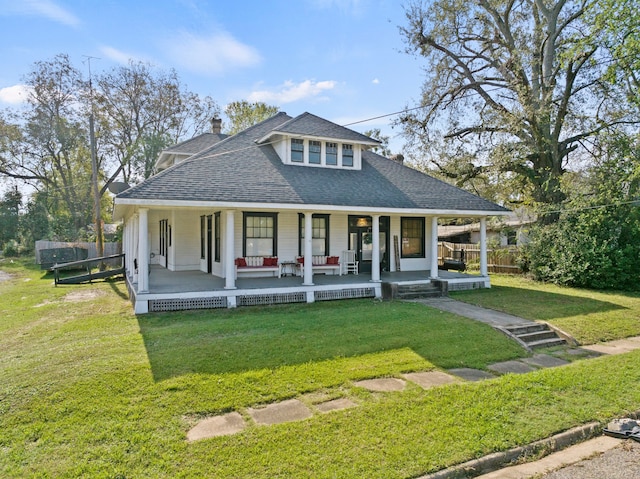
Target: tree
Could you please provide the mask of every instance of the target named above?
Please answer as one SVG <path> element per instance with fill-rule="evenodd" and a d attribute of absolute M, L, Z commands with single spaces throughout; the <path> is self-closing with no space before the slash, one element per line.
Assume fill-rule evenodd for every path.
<path fill-rule="evenodd" d="M 573 191 L 567 204 L 555 224 L 533 226 L 529 241 L 523 252 L 524 263 L 536 279 L 566 285 L 594 288 L 638 290 L 637 273 L 640 268 L 640 167 L 640 138 L 621 135 L 614 137 L 607 136 L 600 142 L 599 161 L 572 184 Z"/>
<path fill-rule="evenodd" d="M 226 134 L 233 135 L 247 128 L 271 117 L 279 112 L 279 107 L 268 105 L 262 102 L 257 102 L 251 103 L 245 100 L 240 101 L 234 101 L 228 104 L 225 108 L 225 114 L 228 118 L 230 122 L 229 128 L 226 128 Z"/>
<path fill-rule="evenodd" d="M 390 137 L 387 135 L 383 135 L 379 128 L 373 128 L 375 129 L 368 130 L 364 132 L 364 135 L 377 140 L 381 142 L 380 145 L 372 148 L 372 151 L 386 157 L 391 157 L 392 153 L 389 146 Z"/>
<path fill-rule="evenodd" d="M 0 160 L 0 174 L 29 183 L 40 191 L 45 191 L 65 208 L 76 231 L 85 226 L 91 220 L 90 179 L 90 167 L 86 125 L 79 108 L 83 84 L 80 72 L 73 67 L 67 55 L 58 55 L 53 60 L 37 62 L 25 79 L 25 83 L 31 88 L 27 100 L 28 107 L 20 117 L 13 115 L 10 120 L 2 119 L 0 126 L 8 134 L 2 141 L 2 156 Z"/>
<path fill-rule="evenodd" d="M 640 33 L 638 27 L 640 23 L 640 6 L 637 0 L 600 0 L 591 4 L 587 12 L 588 18 L 587 23 L 593 25 L 592 33 L 592 42 L 597 42 L 606 50 L 611 61 L 607 65 L 607 72 L 605 78 L 611 85 L 621 87 L 626 95 L 626 100 L 638 109 L 640 105 Z"/>
<path fill-rule="evenodd" d="M 121 174 L 125 182 L 134 183 L 151 176 L 159 153 L 168 146 L 202 132 L 209 126 L 211 118 L 219 116 L 219 108 L 212 98 L 199 96 L 185 89 L 175 71 L 164 72 L 156 70 L 150 65 L 139 62 L 132 62 L 127 66 L 119 67 L 98 76 L 94 95 L 99 124 L 100 154 L 105 168 L 112 170 L 111 181 Z"/>
<path fill-rule="evenodd" d="M 10 240 L 18 240 L 19 223 L 20 215 L 20 209 L 22 202 L 22 195 L 16 186 L 16 188 L 6 191 L 0 203 L 0 247 Z"/>
<path fill-rule="evenodd" d="M 585 12 L 597 0 L 481 0 L 470 2 L 463 0 L 435 0 L 431 3 L 414 2 L 406 10 L 408 26 L 401 28 L 410 52 L 423 56 L 429 64 L 422 94 L 422 108 L 406 114 L 400 120 L 405 135 L 416 153 L 427 156 L 446 176 L 470 180 L 482 175 L 511 174 L 523 193 L 516 199 L 544 204 L 560 204 L 565 198 L 561 185 L 561 178 L 567 170 L 569 155 L 580 147 L 582 141 L 608 128 L 634 120 L 609 114 L 611 102 L 616 100 L 601 83 L 605 68 L 602 61 L 607 52 L 595 42 L 589 25 L 585 24 Z"/>

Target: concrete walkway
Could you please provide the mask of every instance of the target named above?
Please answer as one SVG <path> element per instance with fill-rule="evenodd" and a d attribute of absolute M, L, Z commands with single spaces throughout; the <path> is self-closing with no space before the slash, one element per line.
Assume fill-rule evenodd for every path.
<path fill-rule="evenodd" d="M 497 311 L 473 305 L 452 299 L 448 297 L 440 297 L 438 298 L 428 298 L 412 300 L 412 302 L 418 302 L 439 310 L 452 313 L 488 324 L 493 327 L 503 328 L 520 326 L 523 327 L 539 324 L 538 323 L 515 316 Z"/>

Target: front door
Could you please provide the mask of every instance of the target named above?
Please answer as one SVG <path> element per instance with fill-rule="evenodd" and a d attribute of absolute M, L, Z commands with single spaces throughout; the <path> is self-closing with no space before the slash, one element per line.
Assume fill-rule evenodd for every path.
<path fill-rule="evenodd" d="M 359 271 L 363 273 L 370 273 L 373 247 L 372 226 L 372 216 L 357 216 L 349 215 L 349 237 L 348 241 L 349 249 L 356 251 L 356 260 L 359 261 Z M 380 251 L 380 271 L 389 271 L 389 260 L 387 252 L 389 249 L 389 230 L 390 220 L 388 216 L 384 216 L 380 218 L 380 235 L 379 239 Z"/>

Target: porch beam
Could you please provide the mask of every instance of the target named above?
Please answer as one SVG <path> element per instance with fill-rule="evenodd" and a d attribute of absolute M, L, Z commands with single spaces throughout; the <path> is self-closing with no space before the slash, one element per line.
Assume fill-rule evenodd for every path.
<path fill-rule="evenodd" d="M 488 276 L 487 251 L 487 242 L 486 221 L 486 217 L 480 218 L 480 276 Z"/>
<path fill-rule="evenodd" d="M 226 218 L 225 244 L 224 248 L 225 254 L 225 289 L 236 289 L 235 277 L 236 273 L 235 268 L 235 214 L 234 210 L 226 210 L 225 214 Z"/>
<path fill-rule="evenodd" d="M 139 223 L 138 271 L 138 293 L 148 292 L 149 284 L 149 252 L 148 229 L 148 208 L 139 208 Z"/>
<path fill-rule="evenodd" d="M 304 215 L 305 220 L 304 229 L 305 233 L 304 242 L 304 266 L 303 270 L 304 272 L 303 285 L 308 286 L 313 286 L 313 272 L 312 239 L 312 216 L 313 216 L 312 212 L 305 212 Z"/>
<path fill-rule="evenodd" d="M 380 282 L 380 243 L 379 239 L 380 233 L 380 229 L 379 225 L 380 215 L 372 215 L 372 255 L 371 278 L 371 282 Z"/>
<path fill-rule="evenodd" d="M 438 279 L 438 218 L 435 216 L 431 218 L 431 227 L 430 244 L 431 254 L 430 275 L 431 279 Z"/>

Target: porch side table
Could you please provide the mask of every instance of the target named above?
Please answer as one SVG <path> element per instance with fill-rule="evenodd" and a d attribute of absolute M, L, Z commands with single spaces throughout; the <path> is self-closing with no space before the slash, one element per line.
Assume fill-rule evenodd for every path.
<path fill-rule="evenodd" d="M 297 275 L 298 263 L 295 261 L 284 261 L 280 263 L 281 272 L 281 276 L 287 276 L 288 274 L 292 276 L 296 276 Z"/>

